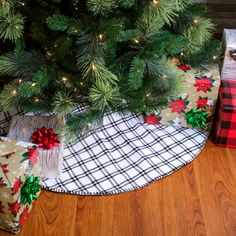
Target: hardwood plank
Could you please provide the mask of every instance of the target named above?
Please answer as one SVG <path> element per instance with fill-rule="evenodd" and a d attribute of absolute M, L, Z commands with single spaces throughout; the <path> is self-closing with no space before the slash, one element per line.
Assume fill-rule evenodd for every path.
<path fill-rule="evenodd" d="M 217 147 L 209 141 L 207 145 L 197 159 L 170 176 L 158 181 L 156 181 L 145 188 L 127 193 L 109 196 L 80 196 L 43 191 L 36 205 L 25 224 L 19 236 L 42 236 L 46 235 L 59 236 L 149 236 L 218 236 L 230 236 L 236 235 L 236 149 L 226 149 Z M 2 231 L 0 231 L 1 236 L 13 235 Z"/>
<path fill-rule="evenodd" d="M 180 178 L 172 178 L 175 180 L 175 184 L 172 186 L 178 186 L 180 187 L 178 191 L 176 191 L 173 197 L 178 207 L 181 212 L 176 212 L 176 218 L 178 221 L 179 228 L 178 235 L 193 235 L 191 236 L 198 235 L 207 235 L 203 216 L 199 196 L 199 192 L 197 184 L 195 178 L 195 172 L 193 163 L 191 163 L 185 167 L 183 171 L 179 171 Z"/>
<path fill-rule="evenodd" d="M 74 228 L 76 215 L 77 197 L 72 195 L 62 194 L 49 192 L 47 191 L 43 191 L 42 195 L 38 204 L 37 209 L 33 212 L 31 220 L 28 220 L 28 225 L 25 225 L 22 231 L 22 236 L 28 235 L 32 235 L 32 228 L 36 229 L 35 230 L 34 236 L 51 235 L 61 235 L 74 236 Z"/>
<path fill-rule="evenodd" d="M 207 150 L 204 150 L 204 154 L 205 158 L 200 158 L 195 164 L 197 171 L 197 176 L 196 180 L 199 186 L 200 193 L 200 197 L 203 213 L 207 227 L 209 235 L 221 236 L 224 235 L 230 236 L 231 235 L 236 235 L 235 227 L 236 223 L 236 177 L 234 173 L 235 169 L 232 172 L 232 168 L 230 162 L 234 161 L 234 167 L 236 162 L 235 157 L 236 152 L 232 149 L 232 156 L 227 150 L 227 149 L 216 147 L 212 144 L 208 143 Z M 230 161 L 228 160 L 233 159 Z"/>
<path fill-rule="evenodd" d="M 72 195 L 55 193 L 47 191 L 42 191 L 42 192 L 35 206 L 31 212 L 18 236 L 55 236 L 59 235 L 64 236 L 72 236 L 77 235 L 74 230 L 75 224 L 76 212 L 77 200 L 77 196 Z M 2 231 L 0 231 L 0 236 L 9 236 L 13 234 Z"/>
<path fill-rule="evenodd" d="M 207 18 L 211 18 L 216 25 L 216 33 L 222 33 L 224 28 L 236 28 L 236 1 L 234 0 L 223 0 L 225 1 L 217 0 L 195 0 L 194 2 L 198 3 L 202 3 L 206 5 L 207 7 L 207 12 L 206 16 Z"/>

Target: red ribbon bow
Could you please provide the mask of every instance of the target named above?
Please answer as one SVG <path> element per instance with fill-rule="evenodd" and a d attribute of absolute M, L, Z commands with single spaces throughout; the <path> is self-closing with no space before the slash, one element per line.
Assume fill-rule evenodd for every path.
<path fill-rule="evenodd" d="M 34 143 L 38 144 L 38 146 L 47 149 L 51 149 L 56 146 L 59 146 L 60 142 L 58 139 L 58 135 L 54 133 L 53 129 L 51 128 L 48 129 L 44 127 L 40 128 L 42 129 L 37 128 L 36 132 L 33 133 L 31 137 Z"/>

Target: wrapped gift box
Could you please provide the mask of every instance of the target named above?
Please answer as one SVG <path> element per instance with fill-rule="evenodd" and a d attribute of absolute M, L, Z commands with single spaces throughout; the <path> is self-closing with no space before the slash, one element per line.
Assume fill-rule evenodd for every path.
<path fill-rule="evenodd" d="M 224 35 L 225 53 L 224 60 L 222 69 L 221 74 L 221 79 L 224 80 L 235 80 L 236 82 L 236 29 L 225 29 L 224 31 Z"/>
<path fill-rule="evenodd" d="M 0 138 L 0 228 L 14 233 L 18 233 L 22 224 L 23 224 L 27 217 L 40 193 L 41 188 L 39 176 L 40 174 L 40 166 L 38 160 L 38 147 L 30 143 L 25 143 L 5 138 Z"/>
<path fill-rule="evenodd" d="M 5 132 L 4 134 L 4 129 L 0 127 L 0 136 L 4 136 Z"/>
<path fill-rule="evenodd" d="M 10 124 L 11 120 L 11 116 L 12 117 L 15 115 L 24 114 L 24 112 L 20 110 L 16 109 L 12 109 L 11 111 L 3 111 L 0 106 L 0 136 L 6 136 L 9 131 Z"/>
<path fill-rule="evenodd" d="M 183 86 L 185 89 L 185 93 L 177 95 L 176 97 L 169 101 L 169 104 L 167 108 L 162 110 L 156 114 L 151 114 L 145 115 L 145 122 L 149 124 L 159 124 L 170 125 L 178 127 L 201 128 L 209 130 L 211 129 L 214 112 L 217 101 L 220 82 L 220 78 L 218 66 L 212 65 L 208 66 L 207 69 L 200 69 L 192 68 L 186 65 L 179 65 L 179 69 L 185 71 Z"/>
<path fill-rule="evenodd" d="M 216 117 L 213 130 L 213 141 L 214 141 L 216 145 L 225 147 L 236 148 L 236 81 L 232 81 L 228 80 L 230 81 L 222 81 L 221 87 L 220 90 L 220 95 L 219 106 L 217 110 Z"/>
<path fill-rule="evenodd" d="M 36 130 L 37 128 L 41 129 L 43 127 L 48 128 L 46 129 L 52 128 L 55 133 L 59 135 L 62 134 L 62 130 L 65 122 L 63 116 L 35 116 L 16 115 L 12 119 L 9 132 L 7 137 L 28 142 L 32 142 L 32 135 Z M 62 172 L 63 150 L 63 141 L 61 136 L 59 145 L 52 148 L 51 149 L 39 148 L 39 160 L 41 168 L 41 177 L 46 178 L 59 178 Z"/>

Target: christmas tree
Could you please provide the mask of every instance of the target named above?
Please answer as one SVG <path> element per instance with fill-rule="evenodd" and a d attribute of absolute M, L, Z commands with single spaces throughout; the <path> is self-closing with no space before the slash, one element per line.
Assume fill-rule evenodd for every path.
<path fill-rule="evenodd" d="M 211 40 L 214 27 L 210 20 L 203 17 L 206 9 L 201 5 L 192 4 L 190 0 L 48 0 L 0 0 L 0 72 L 1 84 L 0 103 L 3 109 L 7 110 L 17 107 L 27 111 L 39 111 L 48 112 L 52 111 L 58 114 L 67 114 L 67 134 L 84 133 L 91 125 L 99 122 L 105 113 L 110 110 L 123 113 L 130 112 L 137 114 L 155 111 L 164 107 L 170 98 L 181 90 L 181 84 L 182 75 L 171 62 L 174 57 L 180 63 L 202 64 L 209 63 L 217 58 L 219 51 L 219 43 Z M 85 107 L 85 111 L 78 114 L 70 112 L 79 105 Z"/>

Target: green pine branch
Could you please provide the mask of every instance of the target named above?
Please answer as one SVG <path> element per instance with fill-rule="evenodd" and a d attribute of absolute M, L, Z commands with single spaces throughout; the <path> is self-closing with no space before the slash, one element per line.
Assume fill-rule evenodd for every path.
<path fill-rule="evenodd" d="M 164 23 L 170 24 L 174 21 L 176 16 L 178 16 L 177 11 L 178 10 L 176 4 L 168 0 L 161 0 L 156 3 L 152 3 L 152 11 L 156 14 L 162 19 Z"/>
<path fill-rule="evenodd" d="M 117 6 L 117 4 L 115 0 L 88 0 L 87 3 L 88 9 L 95 15 L 107 15 L 113 11 Z"/>
<path fill-rule="evenodd" d="M 145 40 L 150 38 L 156 35 L 160 32 L 160 30 L 164 24 L 164 23 L 161 16 L 155 12 L 153 11 L 145 11 L 139 18 L 137 22 L 137 29 L 138 29 L 140 33 L 140 37 L 141 37 Z"/>
<path fill-rule="evenodd" d="M 92 104 L 92 105 L 94 108 L 103 112 L 109 107 L 113 108 L 116 107 L 119 101 L 120 96 L 118 88 L 102 81 L 97 81 L 90 91 L 90 97 Z"/>
<path fill-rule="evenodd" d="M 87 134 L 88 134 L 89 130 L 90 130 L 101 125 L 102 123 L 102 118 L 103 114 L 101 111 L 95 110 L 87 110 L 89 111 L 82 112 L 78 114 L 72 114 L 67 117 L 66 126 L 64 131 L 64 135 L 67 141 L 69 141 L 73 140 L 78 137 L 82 137 Z"/>
<path fill-rule="evenodd" d="M 25 5 L 15 0 L 0 0 L 0 69 L 1 81 L 0 104 L 5 110 L 17 106 L 28 111 L 54 111 L 55 113 L 67 115 L 69 112 L 66 131 L 69 136 L 83 134 L 98 124 L 105 112 L 109 110 L 122 113 L 133 112 L 137 114 L 154 111 L 166 106 L 169 99 L 181 91 L 182 72 L 169 62 L 173 57 L 179 59 L 180 63 L 201 64 L 217 61 L 220 56 L 219 42 L 210 40 L 215 26 L 209 20 L 204 18 L 205 7 L 199 4 L 193 4 L 191 0 L 95 0 L 63 1 L 59 0 L 43 1 L 24 1 Z M 80 114 L 71 114 L 76 106 L 86 105 L 88 110 Z"/>
<path fill-rule="evenodd" d="M 14 83 L 10 83 L 10 84 L 5 85 L 4 89 L 0 92 L 0 107 L 2 107 L 4 111 L 10 111 L 18 107 L 20 103 L 20 99 L 18 95 L 17 97 L 16 86 Z"/>
<path fill-rule="evenodd" d="M 54 15 L 48 17 L 46 21 L 47 24 L 49 28 L 55 31 L 66 31 L 71 34 L 78 34 L 81 30 L 80 24 L 78 20 L 76 19 L 70 19 L 67 17 L 63 15 L 58 14 L 54 14 Z"/>
<path fill-rule="evenodd" d="M 0 38 L 3 38 L 4 40 L 9 39 L 13 41 L 15 41 L 21 37 L 23 33 L 24 25 L 25 18 L 20 14 L 14 14 L 11 13 L 7 14 L 2 17 L 0 17 Z"/>
<path fill-rule="evenodd" d="M 135 1 L 136 0 L 118 0 L 118 3 L 121 7 L 126 8 L 131 8 L 133 5 L 134 7 Z"/>
<path fill-rule="evenodd" d="M 132 88 L 133 89 L 138 89 L 142 86 L 143 80 L 145 69 L 145 62 L 141 59 L 136 57 L 132 60 L 129 75 L 129 81 L 128 79 L 129 84 Z"/>
<path fill-rule="evenodd" d="M 202 18 L 195 18 L 193 21 L 191 26 L 187 29 L 185 33 L 185 37 L 188 38 L 191 43 L 190 45 L 189 43 L 189 49 L 188 49 L 190 53 L 194 54 L 194 53 L 199 51 L 204 44 L 206 42 L 211 39 L 213 31 L 215 27 L 213 23 L 208 19 Z"/>
<path fill-rule="evenodd" d="M 0 16 L 5 16 L 10 13 L 11 7 L 12 7 L 12 3 L 11 1 L 7 1 L 4 0 L 0 1 Z"/>
<path fill-rule="evenodd" d="M 38 94 L 41 92 L 44 87 L 46 87 L 51 79 L 51 78 L 48 72 L 44 67 L 36 72 L 31 81 L 26 81 L 21 83 L 17 88 L 17 93 L 22 97 L 28 98 Z"/>
<path fill-rule="evenodd" d="M 23 52 L 15 54 L 16 53 L 11 52 L 7 54 L 0 56 L 0 75 L 5 75 L 15 77 L 21 76 L 25 77 L 29 77 L 33 75 L 40 67 L 46 63 L 45 57 L 40 53 L 36 51 L 32 51 L 24 52 L 23 50 Z"/>
<path fill-rule="evenodd" d="M 67 92 L 58 91 L 55 95 L 52 106 L 53 106 L 53 111 L 57 114 L 63 114 L 61 115 L 70 114 L 73 110 L 73 109 L 76 105 L 74 98 Z"/>

